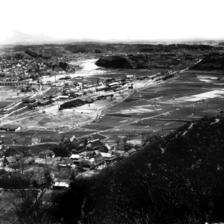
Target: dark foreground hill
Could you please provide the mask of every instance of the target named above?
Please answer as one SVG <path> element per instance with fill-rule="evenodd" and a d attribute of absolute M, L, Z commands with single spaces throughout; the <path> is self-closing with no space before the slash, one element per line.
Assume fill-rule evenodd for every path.
<path fill-rule="evenodd" d="M 59 201 L 59 206 L 56 212 L 57 218 L 66 223 L 112 224 L 153 223 L 200 223 L 224 221 L 224 118 L 220 117 L 213 118 L 205 118 L 197 122 L 186 124 L 175 132 L 164 138 L 156 138 L 140 152 L 114 166 L 104 170 L 101 174 L 90 178 L 80 179 L 75 180 L 70 189 Z"/>

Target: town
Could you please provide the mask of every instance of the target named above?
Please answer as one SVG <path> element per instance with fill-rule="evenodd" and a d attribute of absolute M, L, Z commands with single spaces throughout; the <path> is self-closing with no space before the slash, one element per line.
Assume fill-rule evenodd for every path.
<path fill-rule="evenodd" d="M 0 139 L 0 224 L 206 224 L 224 224 L 224 32 L 222 28 L 224 16 L 222 1 L 190 0 L 156 1 L 150 0 L 114 1 L 32 0 L 7 0 L 0 3 Z"/>
<path fill-rule="evenodd" d="M 1 153 L 0 158 L 0 169 L 3 174 L 2 187 L 9 188 L 16 187 L 15 183 L 9 186 L 11 176 L 16 176 L 18 183 L 23 188 L 39 188 L 46 185 L 49 189 L 65 189 L 69 187 L 71 178 L 88 177 L 95 175 L 108 166 L 112 166 L 121 160 L 134 154 L 150 141 L 150 132 L 142 130 L 141 120 L 147 119 L 137 113 L 137 119 L 132 120 L 132 116 L 127 113 L 113 112 L 113 108 L 120 107 L 133 98 L 143 91 L 176 79 L 190 67 L 201 62 L 200 56 L 188 57 L 180 65 L 175 63 L 185 57 L 175 58 L 175 54 L 166 54 L 173 59 L 168 64 L 165 59 L 167 69 L 143 70 L 142 74 L 137 75 L 129 70 L 117 76 L 117 71 L 111 71 L 113 75 L 108 75 L 105 69 L 96 65 L 102 60 L 97 61 L 96 54 L 87 59 L 84 55 L 67 54 L 58 56 L 47 55 L 47 47 L 43 52 L 37 49 L 28 47 L 21 51 L 3 54 L 0 61 L 0 83 L 1 99 L 0 122 Z M 149 113 L 159 112 L 158 116 L 167 114 L 166 110 L 162 113 L 158 102 L 152 101 Z M 140 128 L 132 131 L 127 130 L 119 131 L 122 127 L 130 122 L 131 126 L 139 123 Z M 98 125 L 102 120 L 107 118 L 107 114 L 113 119 L 105 122 L 113 126 L 109 129 L 103 125 Z M 108 56 L 108 60 L 115 60 L 122 63 L 126 59 L 121 56 Z M 136 60 L 143 58 L 147 62 L 150 58 L 137 54 Z M 113 129 L 121 133 L 113 135 Z M 155 60 L 163 60 L 161 56 Z M 114 118 L 119 119 L 113 124 Z M 132 61 L 136 58 L 131 55 Z M 120 116 L 125 120 L 119 120 Z"/>
<path fill-rule="evenodd" d="M 41 144 L 38 138 L 32 137 L 30 149 L 26 150 L 28 142 L 25 143 L 24 147 L 15 140 L 9 139 L 12 133 L 16 134 L 28 130 L 24 122 L 24 118 L 33 121 L 33 114 L 36 113 L 46 115 L 53 109 L 56 116 L 60 116 L 60 111 L 66 111 L 70 109 L 77 110 L 73 115 L 74 117 L 78 112 L 85 120 L 84 124 L 96 121 L 101 115 L 102 111 L 123 101 L 135 92 L 139 90 L 174 77 L 179 72 L 175 71 L 159 72 L 153 74 L 141 76 L 137 76 L 129 74 L 118 77 L 107 77 L 85 78 L 76 75 L 76 70 L 80 69 L 79 66 L 71 64 L 68 58 L 49 58 L 26 49 L 26 57 L 18 53 L 12 56 L 2 56 L 0 63 L 1 75 L 0 82 L 1 90 L 6 94 L 2 95 L 11 98 L 6 100 L 6 105 L 2 106 L 0 119 L 1 141 L 1 150 L 0 167 L 6 178 L 5 185 L 12 174 L 16 176 L 22 176 L 21 187 L 34 188 L 38 188 L 47 183 L 46 171 L 51 180 L 49 188 L 69 188 L 71 177 L 88 176 L 96 174 L 101 170 L 109 165 L 112 165 L 123 158 L 127 157 L 136 152 L 143 143 L 144 138 L 140 137 L 137 143 L 126 136 L 121 136 L 116 139 L 109 139 L 100 134 L 96 134 L 77 138 L 75 135 L 66 136 L 61 138 L 59 145 L 52 144 L 47 150 L 44 147 L 40 150 L 32 150 L 32 147 L 39 146 L 41 149 Z M 84 123 L 75 120 L 75 127 L 81 127 Z M 85 115 L 90 112 L 94 115 L 89 118 Z M 15 95 L 10 97 L 10 91 Z M 39 130 L 38 124 L 35 129 Z M 60 130 L 60 126 L 56 127 Z M 52 127 L 47 126 L 47 129 Z"/>

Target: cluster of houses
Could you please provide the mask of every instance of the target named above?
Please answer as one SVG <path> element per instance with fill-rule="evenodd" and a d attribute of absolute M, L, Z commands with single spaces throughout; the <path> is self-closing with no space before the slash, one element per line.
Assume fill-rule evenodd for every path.
<path fill-rule="evenodd" d="M 54 71 L 59 71 L 74 72 L 75 68 L 69 65 L 65 62 L 64 63 L 64 58 L 57 58 L 47 59 L 40 57 L 36 58 L 28 57 L 30 56 L 25 56 L 18 54 L 15 55 L 8 56 L 4 56 L 0 57 L 0 73 L 1 83 L 5 82 L 5 83 L 13 85 L 13 84 L 17 82 L 21 83 L 25 83 L 21 81 L 28 80 L 31 82 L 37 80 L 38 80 L 38 78 L 44 75 L 52 75 L 53 70 Z M 20 57 L 18 56 L 17 55 L 20 55 Z"/>
<path fill-rule="evenodd" d="M 48 170 L 52 179 L 51 187 L 55 188 L 68 187 L 71 175 L 76 177 L 81 176 L 87 176 L 95 174 L 106 167 L 115 163 L 121 159 L 130 155 L 136 152 L 136 147 L 123 141 L 119 141 L 119 145 L 110 145 L 98 138 L 87 138 L 79 140 L 73 136 L 62 143 L 56 151 L 53 147 L 43 151 L 26 153 L 19 150 L 12 150 L 6 147 L 3 142 L 0 142 L 0 170 L 9 173 L 21 173 L 31 178 L 38 186 L 46 179 L 44 170 Z M 114 91 L 119 91 L 123 88 L 133 88 L 133 81 L 139 78 L 129 75 L 123 78 L 110 78 L 99 80 L 95 83 L 75 82 L 69 79 L 61 80 L 63 88 L 56 91 L 55 95 L 49 96 L 43 96 L 23 98 L 20 103 L 9 110 L 3 111 L 3 113 L 13 112 L 14 110 L 27 109 L 32 109 L 36 107 L 48 105 L 56 101 L 67 101 L 61 107 L 69 108 L 70 106 L 88 104 L 96 100 L 100 100 L 106 98 L 112 99 Z M 22 57 L 3 57 L 0 58 L 0 82 L 16 83 L 29 81 L 23 85 L 25 86 L 35 81 L 39 83 L 38 79 L 42 74 L 46 75 L 51 74 L 53 70 L 60 69 L 56 67 L 66 67 L 66 64 L 60 62 L 61 59 L 55 59 L 57 62 L 52 62 L 50 58 L 48 62 L 40 57 L 36 58 Z M 7 125 L 0 127 L 0 131 L 11 132 L 19 131 L 21 127 Z M 64 146 L 68 152 L 60 154 L 60 150 L 64 150 Z M 23 91 L 30 91 L 27 88 Z M 146 75 L 145 79 L 149 77 Z M 94 93 L 90 95 L 87 93 Z"/>
<path fill-rule="evenodd" d="M 0 142 L 0 169 L 12 174 L 15 173 L 21 173 L 26 176 L 31 174 L 31 179 L 40 186 L 45 182 L 45 173 L 41 170 L 48 170 L 52 179 L 50 188 L 56 189 L 67 188 L 71 180 L 71 176 L 75 177 L 96 175 L 101 170 L 116 163 L 118 161 L 136 152 L 136 147 L 129 144 L 127 148 L 121 146 L 126 144 L 122 141 L 117 145 L 110 145 L 97 138 L 87 138 L 79 140 L 74 136 L 67 138 L 62 142 L 69 144 L 71 148 L 66 156 L 58 156 L 56 151 L 53 149 L 45 150 L 33 155 L 25 155 L 15 150 L 9 149 L 4 146 L 3 142 Z M 63 150 L 63 146 L 59 146 L 58 150 Z"/>

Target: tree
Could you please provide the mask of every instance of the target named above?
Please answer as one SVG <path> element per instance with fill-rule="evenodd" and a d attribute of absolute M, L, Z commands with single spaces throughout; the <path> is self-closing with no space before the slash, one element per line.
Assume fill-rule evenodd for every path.
<path fill-rule="evenodd" d="M 67 157 L 70 156 L 72 149 L 72 145 L 71 141 L 67 138 L 63 138 L 60 142 L 59 145 L 56 146 L 53 150 L 55 154 L 55 156 L 63 157 Z"/>
<path fill-rule="evenodd" d="M 20 202 L 16 204 L 14 204 L 15 206 L 15 213 L 17 217 L 17 220 L 19 224 L 52 224 L 58 223 L 53 220 L 52 211 L 50 205 L 46 205 L 44 202 L 44 196 L 46 192 L 44 188 L 43 190 L 36 191 L 30 190 L 31 191 L 23 190 L 22 190 L 18 193 L 20 194 L 19 196 Z"/>

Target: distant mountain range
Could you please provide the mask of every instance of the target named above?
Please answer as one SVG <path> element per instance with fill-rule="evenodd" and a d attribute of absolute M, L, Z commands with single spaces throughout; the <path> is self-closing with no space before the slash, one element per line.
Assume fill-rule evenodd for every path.
<path fill-rule="evenodd" d="M 109 43 L 140 44 L 179 44 L 177 43 L 186 44 L 198 44 L 211 45 L 215 46 L 216 45 L 223 44 L 224 40 L 207 40 L 199 39 L 173 40 L 149 40 L 151 41 L 143 40 L 138 40 L 134 41 L 126 40 L 103 40 L 105 41 L 94 39 L 87 39 L 89 38 L 81 39 L 74 39 L 70 38 L 66 39 L 60 39 L 50 36 L 47 35 L 43 33 L 37 34 L 29 34 L 22 32 L 18 31 L 14 31 L 10 33 L 9 33 L 7 38 L 0 40 L 0 45 L 27 45 L 34 44 L 65 43 L 80 43 L 84 42 L 91 43 L 100 43 L 98 42 Z"/>
<path fill-rule="evenodd" d="M 0 43 L 0 45 L 17 45 L 24 44 L 22 45 L 36 44 L 49 43 L 57 41 L 56 39 L 47 35 L 43 34 L 29 34 L 17 31 L 12 31 L 14 32 L 9 33 L 7 39 L 2 40 Z"/>

